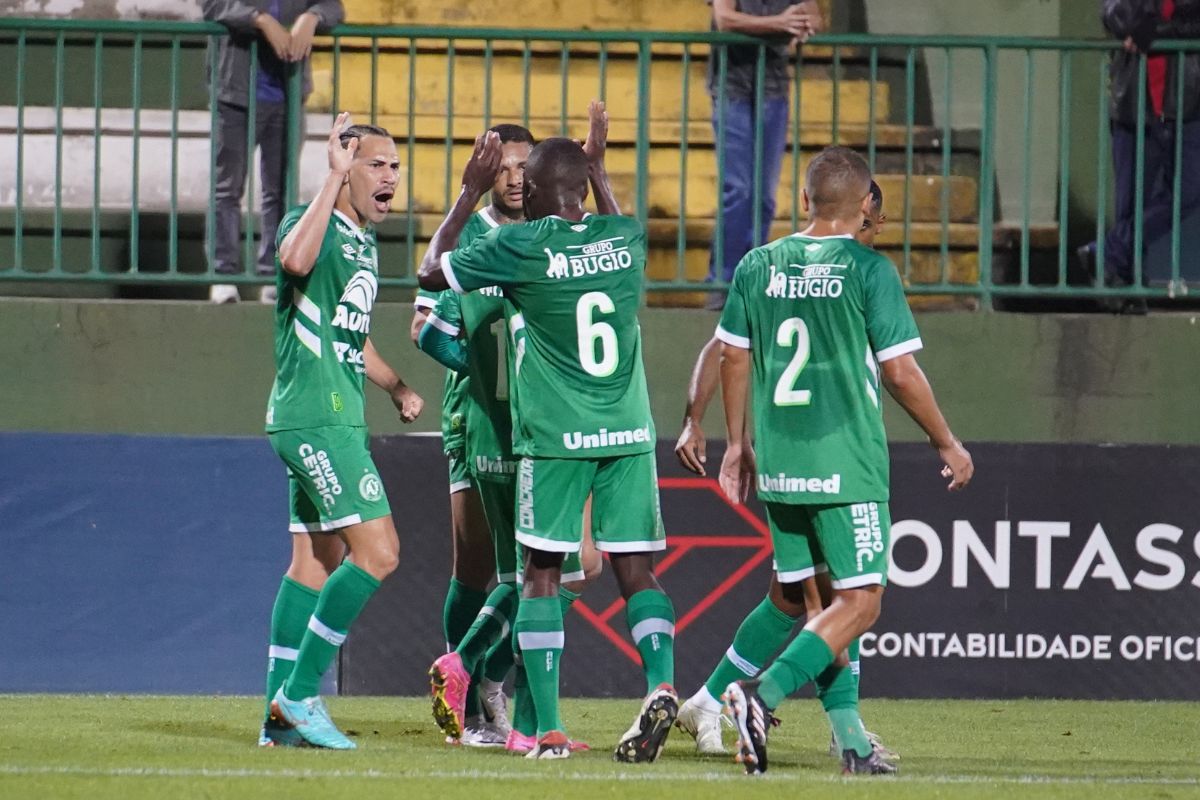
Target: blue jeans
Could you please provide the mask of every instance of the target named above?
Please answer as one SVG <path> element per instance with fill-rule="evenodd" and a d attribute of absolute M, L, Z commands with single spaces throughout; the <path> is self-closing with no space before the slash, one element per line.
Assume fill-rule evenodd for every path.
<path fill-rule="evenodd" d="M 719 277 L 717 272 L 718 238 L 714 237 L 707 280 L 731 281 L 737 263 L 752 247 L 766 243 L 776 206 L 776 196 L 784 152 L 787 144 L 789 103 L 787 98 L 765 98 L 761 111 L 762 153 L 759 197 L 754 197 L 754 144 L 756 121 L 756 110 L 753 100 L 726 99 L 724 114 L 724 176 L 721 195 L 723 230 Z M 714 98 L 713 124 L 717 145 L 721 149 L 720 119 Z M 761 224 L 758 232 L 753 231 L 754 203 L 759 203 Z"/>
<path fill-rule="evenodd" d="M 1112 153 L 1114 165 L 1115 193 L 1114 225 L 1105 236 L 1106 273 L 1128 283 L 1133 283 L 1134 239 L 1136 177 L 1136 128 L 1113 123 L 1112 128 Z M 1173 186 L 1175 163 L 1175 122 L 1148 119 L 1146 123 L 1144 149 L 1143 256 L 1147 246 L 1156 239 L 1169 235 L 1173 226 Z M 1190 211 L 1200 205 L 1200 121 L 1185 123 L 1182 127 L 1181 221 L 1185 221 Z"/>

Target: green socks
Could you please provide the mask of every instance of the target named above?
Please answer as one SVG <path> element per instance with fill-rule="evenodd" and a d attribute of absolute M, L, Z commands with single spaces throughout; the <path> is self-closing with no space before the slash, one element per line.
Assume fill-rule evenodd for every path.
<path fill-rule="evenodd" d="M 668 596 L 659 590 L 647 589 L 636 593 L 627 600 L 626 617 L 632 638 L 641 656 L 647 684 L 647 694 L 663 684 L 674 686 L 674 666 L 673 647 L 675 627 L 675 616 L 673 606 Z"/>
<path fill-rule="evenodd" d="M 563 731 L 564 727 L 559 714 L 559 671 L 564 640 L 562 607 L 558 597 L 521 598 L 519 605 L 515 628 L 518 642 L 537 718 L 537 736 L 556 730 Z"/>
<path fill-rule="evenodd" d="M 320 593 L 285 576 L 282 580 L 272 611 L 266 691 L 266 714 L 270 714 L 270 703 L 280 687 L 291 674 L 308 622 L 314 611 Z"/>
<path fill-rule="evenodd" d="M 860 640 L 856 637 L 847 648 L 849 667 L 856 677 L 861 677 L 860 644 Z"/>
<path fill-rule="evenodd" d="M 448 651 L 456 649 L 475 621 L 488 596 L 487 592 L 469 588 L 452 577 L 450 581 L 443 609 L 443 629 Z"/>
<path fill-rule="evenodd" d="M 788 646 L 773 664 L 762 673 L 758 693 L 768 708 L 775 709 L 788 696 L 807 683 L 816 679 L 834 660 L 835 656 L 827 644 L 817 634 L 804 629 Z"/>
<path fill-rule="evenodd" d="M 706 688 L 712 699 L 720 698 L 726 687 L 732 682 L 756 677 L 763 669 L 768 660 L 785 645 L 798 619 L 786 615 L 767 597 L 749 613 L 737 630 L 733 642 L 706 683 Z"/>
<path fill-rule="evenodd" d="M 320 594 L 303 636 L 292 673 L 283 686 L 284 695 L 291 700 L 299 700 L 317 695 L 321 678 L 331 664 L 349 629 L 370 598 L 380 585 L 379 581 L 350 561 L 344 561 L 330 576 Z"/>
<path fill-rule="evenodd" d="M 492 645 L 498 641 L 504 642 L 517 608 L 517 588 L 510 584 L 499 584 L 491 593 L 469 629 L 456 648 L 467 671 L 473 673 Z"/>
<path fill-rule="evenodd" d="M 859 714 L 858 699 L 858 678 L 849 667 L 831 663 L 815 680 L 817 696 L 826 712 L 839 750 L 853 749 L 860 756 L 868 756 L 872 749 Z"/>

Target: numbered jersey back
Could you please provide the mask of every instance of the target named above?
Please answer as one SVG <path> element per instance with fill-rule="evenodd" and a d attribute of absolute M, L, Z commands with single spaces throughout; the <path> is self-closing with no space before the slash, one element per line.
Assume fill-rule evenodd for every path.
<path fill-rule="evenodd" d="M 882 419 L 878 362 L 921 348 L 920 339 L 895 268 L 888 259 L 848 237 L 817 238 L 792 235 L 750 252 L 738 266 L 717 335 L 727 344 L 752 350 L 754 406 L 759 496 L 766 500 L 802 504 L 835 504 L 888 500 L 888 455 Z"/>
<path fill-rule="evenodd" d="M 617 216 L 590 216 L 578 223 L 553 216 L 521 225 L 503 226 L 443 259 L 443 268 L 453 287 L 460 292 L 491 285 L 500 286 L 521 315 L 524 325 L 524 345 L 514 389 L 520 400 L 514 427 L 514 452 L 545 457 L 598 458 L 651 451 L 655 437 L 646 389 L 637 316 L 646 258 L 644 230 L 635 219 Z"/>

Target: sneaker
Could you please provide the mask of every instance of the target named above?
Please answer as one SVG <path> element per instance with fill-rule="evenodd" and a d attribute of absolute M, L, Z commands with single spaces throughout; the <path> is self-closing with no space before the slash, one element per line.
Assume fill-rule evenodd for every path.
<path fill-rule="evenodd" d="M 273 285 L 261 286 L 258 292 L 258 301 L 263 304 L 274 305 L 277 301 L 277 288 Z"/>
<path fill-rule="evenodd" d="M 865 731 L 866 736 L 871 745 L 873 750 L 881 756 L 885 761 L 894 761 L 900 759 L 900 754 L 892 750 L 882 743 L 881 737 L 877 734 L 869 731 Z M 840 758 L 842 754 L 835 737 L 831 735 L 831 741 L 829 747 L 829 756 L 836 758 Z"/>
<path fill-rule="evenodd" d="M 501 731 L 493 724 L 481 719 L 474 724 L 468 723 L 459 742 L 464 746 L 485 748 L 496 747 L 505 747 L 507 740 L 507 734 Z"/>
<path fill-rule="evenodd" d="M 883 758 L 878 751 L 874 750 L 866 757 L 859 756 L 853 749 L 843 751 L 841 758 L 842 762 L 842 775 L 860 774 L 881 775 L 894 775 L 898 773 L 898 768 Z"/>
<path fill-rule="evenodd" d="M 461 658 L 455 651 L 439 657 L 431 667 L 428 674 L 431 680 L 432 712 L 435 720 L 439 727 L 448 737 L 461 738 L 465 729 L 465 709 L 467 693 L 470 682 L 470 676 L 463 667 Z"/>
<path fill-rule="evenodd" d="M 238 302 L 240 298 L 236 285 L 228 284 L 213 284 L 210 288 L 210 302 L 217 304 L 225 304 Z"/>
<path fill-rule="evenodd" d="M 306 747 L 307 743 L 294 728 L 282 722 L 272 714 L 265 720 L 260 732 L 258 743 L 259 747 L 273 747 L 277 746 L 290 747 Z"/>
<path fill-rule="evenodd" d="M 777 724 L 772 713 L 765 705 L 757 693 L 758 681 L 748 680 L 730 683 L 722 697 L 725 702 L 726 713 L 730 714 L 738 734 L 736 761 L 742 764 L 749 775 L 765 773 L 768 765 L 767 742 L 769 728 Z"/>
<path fill-rule="evenodd" d="M 674 725 L 695 739 L 697 752 L 701 754 L 722 754 L 727 751 L 723 745 L 721 727 L 723 722 L 727 723 L 728 719 L 718 711 L 706 709 L 693 699 L 688 699 L 680 708 Z"/>
<path fill-rule="evenodd" d="M 484 715 L 489 723 L 506 737 L 512 728 L 507 713 L 508 699 L 504 692 L 502 683 L 498 683 L 491 686 L 481 686 L 479 692 L 480 703 Z"/>
<path fill-rule="evenodd" d="M 530 751 L 526 754 L 524 758 L 539 760 L 567 759 L 572 751 L 569 740 L 562 731 L 551 731 L 541 737 Z"/>
<path fill-rule="evenodd" d="M 654 762 L 659 756 L 678 713 L 678 700 L 676 694 L 672 688 L 664 684 L 648 695 L 642 705 L 638 716 L 631 727 L 625 733 L 614 750 L 613 759 L 620 762 L 631 763 Z"/>
<path fill-rule="evenodd" d="M 277 719 L 280 724 L 290 727 L 305 741 L 312 746 L 333 749 L 345 750 L 356 749 L 356 744 L 345 736 L 333 723 L 322 699 L 316 696 L 297 701 L 290 700 L 285 696 L 281 686 L 271 703 L 271 716 Z"/>
<path fill-rule="evenodd" d="M 511 752 L 522 754 L 530 753 L 537 745 L 537 741 L 535 737 L 525 735 L 512 728 L 508 734 L 505 745 L 505 750 Z"/>

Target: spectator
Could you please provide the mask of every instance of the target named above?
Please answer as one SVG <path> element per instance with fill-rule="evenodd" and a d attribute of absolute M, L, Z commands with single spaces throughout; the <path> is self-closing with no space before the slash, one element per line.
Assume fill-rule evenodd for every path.
<path fill-rule="evenodd" d="M 1114 224 L 1105 237 L 1105 283 L 1123 287 L 1133 283 L 1137 142 L 1139 60 L 1158 39 L 1200 37 L 1200 0 L 1103 0 L 1102 23 L 1112 35 L 1123 42 L 1123 49 L 1113 53 L 1110 69 L 1110 113 L 1115 184 Z M 1183 56 L 1162 54 L 1148 56 L 1146 65 L 1144 153 L 1143 254 L 1148 243 L 1171 232 L 1173 225 L 1173 191 L 1177 117 L 1182 116 L 1182 218 L 1200 202 L 1200 55 L 1193 52 Z M 1080 247 L 1080 258 L 1089 275 L 1095 272 L 1096 242 Z M 1177 107 L 1177 61 L 1178 57 L 1185 57 L 1182 108 Z M 1124 311 L 1145 310 L 1144 302 L 1123 304 Z"/>
<path fill-rule="evenodd" d="M 203 19 L 225 25 L 231 34 L 210 43 L 208 69 L 216 71 L 216 97 L 211 99 L 217 116 L 216 137 L 215 223 L 210 244 L 216 274 L 241 274 L 240 217 L 248 167 L 253 154 L 247 152 L 250 90 L 255 92 L 255 140 L 259 145 L 262 200 L 261 236 L 256 267 L 258 275 L 274 274 L 276 231 L 287 201 L 285 194 L 287 160 L 286 90 L 292 64 L 303 64 L 305 97 L 311 90 L 309 59 L 314 33 L 326 33 L 345 18 L 341 0 L 203 0 Z M 235 302 L 239 298 L 235 284 L 214 284 L 209 298 L 216 303 Z M 256 84 L 250 87 L 251 43 L 258 39 Z M 265 286 L 260 292 L 261 301 L 274 302 L 275 286 Z"/>
<path fill-rule="evenodd" d="M 724 169 L 721 199 L 723 226 L 719 265 L 716 236 L 711 250 L 708 280 L 731 281 L 736 265 L 752 247 L 766 242 L 775 207 L 775 199 L 787 136 L 792 53 L 796 45 L 822 29 L 823 21 L 816 0 L 709 0 L 713 10 L 713 30 L 767 37 L 762 109 L 755 109 L 758 45 L 714 46 L 709 62 L 707 86 L 713 103 L 713 123 L 719 153 L 723 154 Z M 756 126 L 762 129 L 762 155 L 758 197 L 754 196 L 754 142 Z M 721 51 L 727 53 L 723 110 L 720 106 L 719 64 Z M 707 307 L 718 310 L 724 307 L 725 293 L 712 292 Z M 752 231 L 755 203 L 761 209 L 761 230 Z"/>

